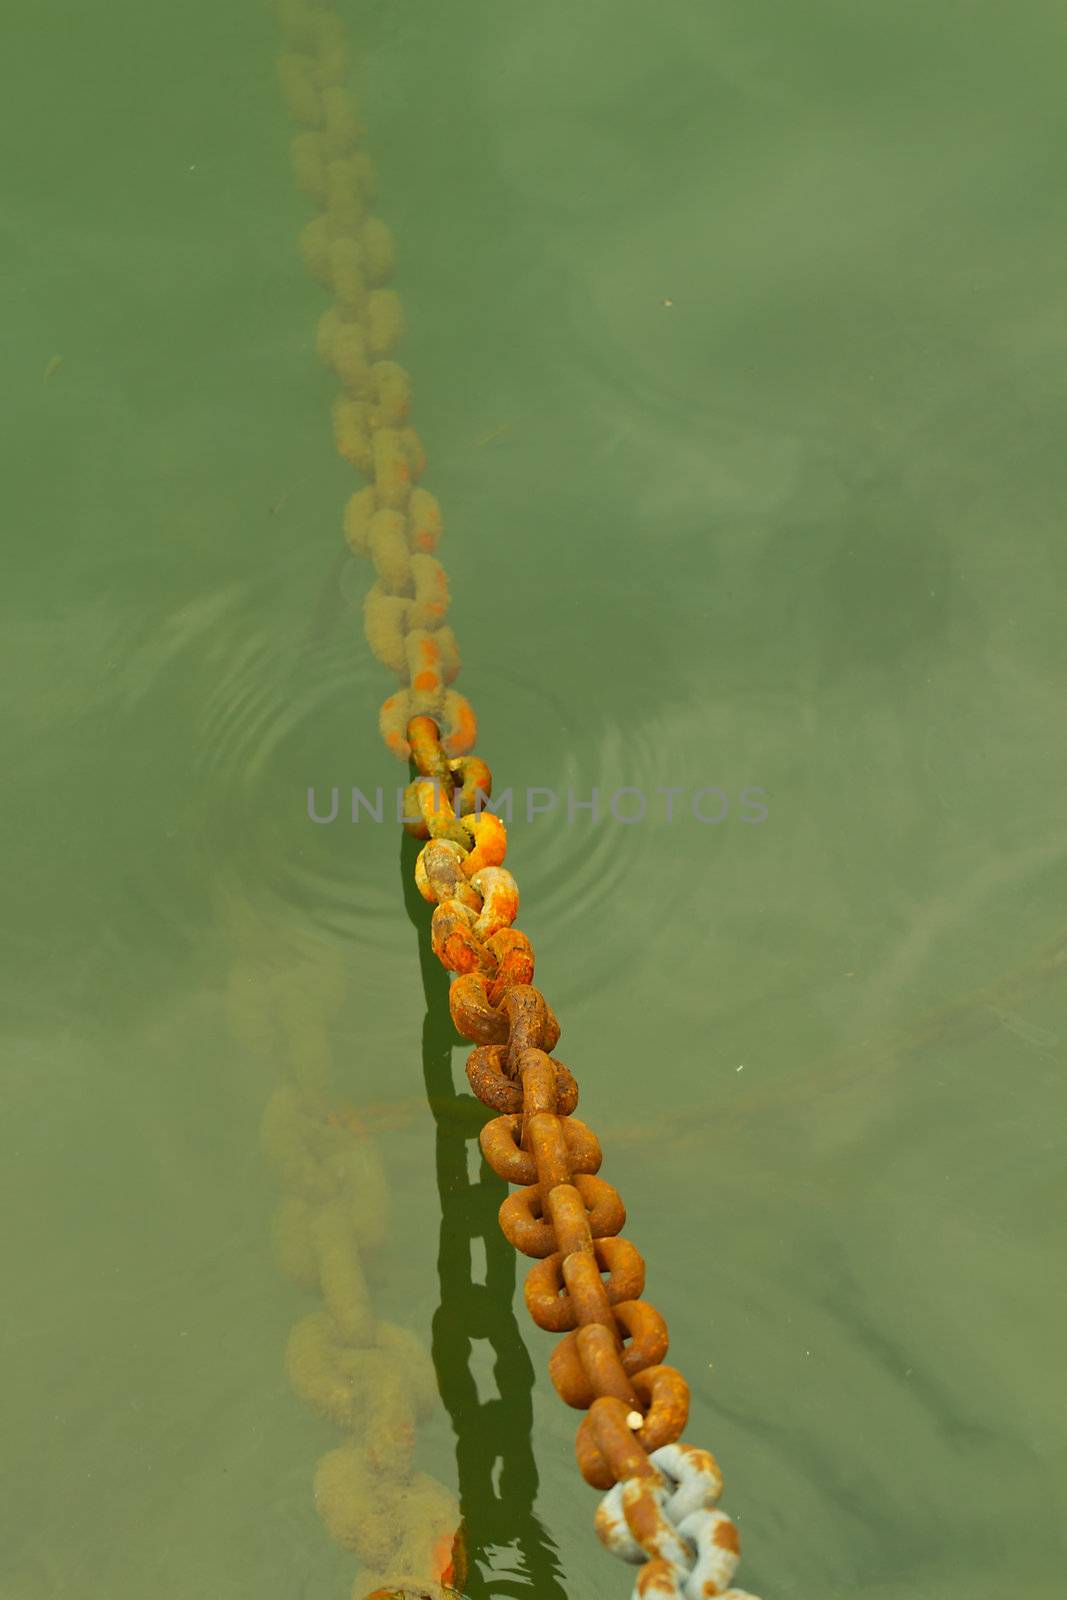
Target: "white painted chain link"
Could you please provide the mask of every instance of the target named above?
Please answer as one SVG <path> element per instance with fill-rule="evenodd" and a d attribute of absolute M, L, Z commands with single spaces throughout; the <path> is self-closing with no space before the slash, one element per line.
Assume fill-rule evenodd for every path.
<path fill-rule="evenodd" d="M 658 1471 L 658 1479 L 634 1478 L 616 1484 L 601 1501 L 596 1514 L 596 1534 L 610 1551 L 625 1561 L 643 1566 L 633 1589 L 633 1600 L 709 1600 L 713 1595 L 724 1600 L 758 1600 L 743 1590 L 728 1588 L 739 1561 L 739 1539 L 733 1522 L 716 1507 L 722 1488 L 722 1476 L 714 1457 L 709 1452 L 677 1442 L 653 1451 L 649 1459 Z"/>

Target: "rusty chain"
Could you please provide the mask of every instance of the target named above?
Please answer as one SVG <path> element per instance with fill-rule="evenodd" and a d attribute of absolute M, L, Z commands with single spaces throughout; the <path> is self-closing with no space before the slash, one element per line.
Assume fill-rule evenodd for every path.
<path fill-rule="evenodd" d="M 412 714 L 430 713 L 440 720 L 446 751 L 454 757 L 473 747 L 477 725 L 470 703 L 452 687 L 461 663 L 454 633 L 445 623 L 450 597 L 445 571 L 433 553 L 442 535 L 442 513 L 436 497 L 418 483 L 426 464 L 421 439 L 409 422 L 412 389 L 407 372 L 391 358 L 403 333 L 403 307 L 390 286 L 395 254 L 390 229 L 371 211 L 377 184 L 373 164 L 361 146 L 364 129 L 349 84 L 349 51 L 345 27 L 327 0 L 275 0 L 281 43 L 277 69 L 284 103 L 297 132 L 290 145 L 296 181 L 317 209 L 300 236 L 306 269 L 334 298 L 318 325 L 316 348 L 342 386 L 333 404 L 333 432 L 338 453 L 371 482 L 350 497 L 344 515 L 344 534 L 353 552 L 370 558 L 378 575 L 364 602 L 364 631 L 374 655 L 398 677 L 401 687 L 382 704 L 379 722 L 387 746 L 403 760 L 408 756 L 405 727 Z"/>
<path fill-rule="evenodd" d="M 441 1399 L 452 1423 L 467 1573 L 463 1591 L 472 1600 L 499 1595 L 500 1560 L 507 1564 L 507 1593 L 528 1593 L 540 1600 L 567 1600 L 556 1549 L 535 1508 L 539 1481 L 532 1440 L 534 1368 L 514 1307 L 517 1258 L 497 1227 L 498 1208 L 508 1189 L 482 1158 L 472 1162 L 470 1144 L 477 1140 L 486 1119 L 483 1104 L 468 1093 L 458 1093 L 453 1078 L 454 1031 L 447 1007 L 448 976 L 433 954 L 413 870 L 419 840 L 405 838 L 401 861 L 404 901 L 409 919 L 419 931 L 419 962 L 426 1005 L 422 1034 L 423 1082 L 435 1126 L 435 1161 L 439 1206 L 438 1257 L 439 1300 L 433 1317 L 431 1351 Z M 492 1393 L 478 1383 L 470 1361 L 475 1340 L 486 1353 L 493 1371 Z"/>
<path fill-rule="evenodd" d="M 523 1286 L 527 1310 L 541 1329 L 563 1335 L 548 1361 L 552 1383 L 565 1403 L 587 1413 L 578 1427 L 575 1447 L 579 1469 L 590 1486 L 612 1491 L 598 1513 L 597 1532 L 608 1547 L 627 1560 L 646 1560 L 634 1594 L 753 1600 L 729 1586 L 740 1553 L 736 1526 L 715 1507 L 722 1481 L 713 1456 L 677 1443 L 688 1418 L 689 1388 L 681 1372 L 666 1363 L 668 1328 L 660 1312 L 642 1297 L 646 1266 L 635 1246 L 621 1235 L 627 1214 L 617 1189 L 598 1176 L 603 1154 L 593 1131 L 576 1117 L 578 1086 L 569 1068 L 552 1054 L 561 1035 L 558 1020 L 534 982 L 534 953 L 528 937 L 513 926 L 520 902 L 517 882 L 505 868 L 506 832 L 499 818 L 483 807 L 491 795 L 491 774 L 477 757 L 449 758 L 432 719 L 418 715 L 408 724 L 407 737 L 418 774 L 407 790 L 404 827 L 426 841 L 416 862 L 415 879 L 422 897 L 434 905 L 430 935 L 435 955 L 454 976 L 449 993 L 450 1013 L 459 1032 L 476 1045 L 465 1064 L 468 1081 L 476 1097 L 499 1114 L 481 1130 L 481 1149 L 491 1169 L 518 1188 L 500 1206 L 499 1223 L 510 1244 L 535 1260 Z"/>
<path fill-rule="evenodd" d="M 528 938 L 513 926 L 519 903 L 518 884 L 504 867 L 506 836 L 502 821 L 478 803 L 491 789 L 490 769 L 473 754 L 477 722 L 468 701 L 451 687 L 459 670 L 459 647 L 445 620 L 450 599 L 445 571 L 434 555 L 443 529 L 439 503 L 421 484 L 426 454 L 410 419 L 410 378 L 392 358 L 402 333 L 402 304 L 389 284 L 395 259 L 391 233 L 371 209 L 376 189 L 374 167 L 361 145 L 364 129 L 349 87 L 346 31 L 328 0 L 274 0 L 282 41 L 278 75 L 287 109 L 298 130 L 290 148 L 298 183 L 317 208 L 300 241 L 307 269 L 334 297 L 319 324 L 316 349 L 343 386 L 333 405 L 334 440 L 341 456 L 371 481 L 348 500 L 343 527 L 351 550 L 372 560 L 377 576 L 364 604 L 364 628 L 372 651 L 401 683 L 380 709 L 380 728 L 390 751 L 417 769 L 405 804 L 406 829 L 427 841 L 415 866 L 419 893 L 434 906 L 430 938 L 437 957 L 452 974 L 449 1007 L 458 1031 L 475 1044 L 465 1067 L 474 1095 L 499 1114 L 481 1131 L 482 1154 L 494 1172 L 519 1188 L 500 1206 L 500 1227 L 514 1247 L 535 1260 L 523 1289 L 528 1310 L 540 1328 L 563 1335 L 548 1362 L 552 1381 L 564 1402 L 587 1413 L 577 1429 L 576 1456 L 586 1482 L 609 1492 L 597 1515 L 597 1534 L 621 1558 L 642 1563 L 634 1596 L 752 1598 L 729 1586 L 740 1546 L 733 1522 L 714 1508 L 722 1481 L 711 1455 L 677 1443 L 688 1417 L 689 1389 L 681 1373 L 664 1362 L 669 1339 L 662 1315 L 643 1298 L 644 1260 L 622 1233 L 626 1213 L 618 1190 L 598 1176 L 602 1155 L 596 1136 L 574 1113 L 579 1091 L 570 1070 L 552 1055 L 560 1034 L 558 1020 L 533 981 L 534 953 Z"/>

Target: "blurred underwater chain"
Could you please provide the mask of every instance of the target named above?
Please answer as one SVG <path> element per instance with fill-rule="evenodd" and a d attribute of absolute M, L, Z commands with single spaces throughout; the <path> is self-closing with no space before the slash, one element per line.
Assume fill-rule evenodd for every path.
<path fill-rule="evenodd" d="M 336 1542 L 362 1563 L 354 1594 L 394 1581 L 398 1573 L 417 1582 L 429 1600 L 443 1600 L 463 1566 L 458 1506 L 450 1490 L 414 1467 L 416 1423 L 437 1405 L 437 1381 L 430 1355 L 413 1332 L 377 1316 L 368 1284 L 387 1239 L 389 1196 L 381 1159 L 362 1118 L 336 1091 L 331 1031 L 350 984 L 338 950 L 317 936 L 263 921 L 239 891 L 228 893 L 220 881 L 217 907 L 236 951 L 227 991 L 231 1030 L 256 1062 L 271 1067 L 279 1081 L 264 1108 L 260 1141 L 283 1194 L 272 1227 L 276 1258 L 284 1275 L 322 1303 L 294 1324 L 284 1360 L 291 1386 L 312 1411 L 341 1431 L 343 1442 L 323 1455 L 315 1472 L 314 1497 L 319 1516 Z"/>
<path fill-rule="evenodd" d="M 588 1412 L 577 1429 L 576 1454 L 585 1481 L 607 1492 L 596 1514 L 596 1532 L 612 1553 L 641 1568 L 634 1595 L 751 1597 L 730 1586 L 740 1553 L 736 1526 L 717 1506 L 723 1478 L 711 1453 L 678 1442 L 688 1417 L 689 1387 L 680 1372 L 666 1364 L 667 1326 L 659 1312 L 642 1298 L 645 1262 L 621 1232 L 626 1214 L 617 1190 L 596 1175 L 603 1157 L 594 1132 L 573 1116 L 579 1089 L 569 1070 L 551 1055 L 561 1032 L 556 1016 L 535 987 L 531 941 L 513 926 L 519 903 L 517 883 L 504 866 L 506 830 L 476 802 L 492 790 L 489 768 L 472 754 L 477 725 L 469 702 L 452 687 L 460 666 L 455 636 L 444 623 L 449 597 L 445 573 L 433 554 L 443 529 L 438 501 L 418 483 L 426 464 L 421 440 L 409 423 L 410 381 L 392 357 L 403 331 L 400 300 L 388 284 L 395 260 L 391 234 L 370 210 L 376 191 L 374 168 L 362 147 L 365 131 L 350 88 L 347 30 L 330 4 L 277 0 L 280 85 L 295 132 L 290 151 L 298 183 L 317 208 L 301 237 L 305 264 L 334 300 L 319 322 L 317 351 L 342 384 L 333 408 L 334 439 L 340 455 L 371 482 L 348 499 L 343 525 L 350 548 L 373 562 L 377 578 L 364 603 L 365 631 L 373 653 L 401 682 L 380 710 L 380 729 L 390 751 L 416 768 L 404 810 L 406 831 L 427 841 L 414 866 L 419 893 L 433 905 L 432 950 L 450 973 L 449 1010 L 459 1033 L 476 1044 L 465 1069 L 474 1095 L 498 1114 L 481 1131 L 482 1154 L 495 1175 L 520 1188 L 499 1207 L 500 1226 L 512 1246 L 536 1259 L 524 1286 L 526 1305 L 538 1326 L 563 1335 L 548 1364 L 553 1384 L 567 1405 Z M 404 1334 L 372 1322 L 357 1254 L 369 1182 L 367 1155 L 347 1114 L 330 1103 L 320 1072 L 325 1042 L 321 1019 L 313 1025 L 318 1051 L 288 1023 L 292 1079 L 269 1106 L 264 1136 L 290 1195 L 281 1215 L 279 1244 L 288 1270 L 327 1303 L 294 1330 L 287 1364 L 297 1392 L 351 1434 L 356 1421 L 352 1389 L 374 1331 L 386 1372 Z M 409 1506 L 444 1512 L 438 1486 L 409 1476 L 411 1425 L 396 1389 L 396 1425 L 408 1427 L 397 1476 L 389 1442 L 390 1415 L 375 1408 L 376 1431 L 324 1456 L 315 1481 L 318 1507 L 333 1535 L 380 1573 L 385 1539 L 368 1508 L 390 1503 L 392 1531 L 403 1543 L 378 1594 L 439 1593 L 438 1583 L 463 1583 L 435 1545 L 431 1569 L 411 1569 Z"/>

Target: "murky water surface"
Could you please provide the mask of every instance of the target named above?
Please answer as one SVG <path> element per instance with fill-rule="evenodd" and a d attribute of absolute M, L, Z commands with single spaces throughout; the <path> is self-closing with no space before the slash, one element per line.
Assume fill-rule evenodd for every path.
<path fill-rule="evenodd" d="M 1067 943 L 1062 818 L 1064 371 L 1063 9 L 1057 5 L 636 4 L 341 4 L 361 46 L 368 117 L 410 330 L 402 350 L 447 527 L 443 555 L 483 754 L 518 801 L 508 858 L 573 1070 L 694 1397 L 687 1437 L 717 1451 L 746 1548 L 739 1581 L 768 1600 L 857 1595 L 930 1600 L 1062 1593 L 1061 1175 Z M 361 638 L 362 566 L 338 567 L 340 510 L 354 480 L 330 444 L 330 385 L 312 351 L 322 296 L 302 270 L 270 20 L 253 7 L 38 4 L 13 6 L 5 31 L 6 523 L 13 560 L 3 598 L 8 871 L 4 979 L 5 1440 L 0 1563 L 3 1600 L 347 1597 L 355 1568 L 318 1525 L 311 1475 L 337 1435 L 290 1392 L 282 1351 L 309 1298 L 278 1276 L 270 1244 L 276 1193 L 258 1138 L 282 1049 L 326 1060 L 381 1156 L 392 1205 L 375 1306 L 428 1341 L 440 1296 L 434 1112 L 450 1067 L 439 1018 L 424 1050 L 419 939 L 405 911 L 396 827 L 308 822 L 305 791 L 396 784 L 374 722 L 389 682 Z M 507 1522 L 471 1495 L 472 1595 L 624 1596 L 631 1578 L 598 1547 L 571 1451 L 577 1414 L 559 1404 L 519 1297 L 516 1314 L 533 1366 L 532 1425 L 515 1409 Z M 456 1489 L 453 1426 L 441 1405 L 418 1429 L 418 1467 Z M 446 1355 L 463 1372 L 463 1306 L 446 1283 Z M 491 1360 L 474 1344 L 475 1380 L 492 1393 Z M 522 1391 L 525 1358 L 512 1348 L 504 1377 Z"/>

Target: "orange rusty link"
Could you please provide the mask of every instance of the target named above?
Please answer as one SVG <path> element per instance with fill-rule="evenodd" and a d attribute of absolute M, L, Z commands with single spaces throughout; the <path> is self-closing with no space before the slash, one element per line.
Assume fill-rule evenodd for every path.
<path fill-rule="evenodd" d="M 517 985 L 505 992 L 500 1007 L 489 1003 L 487 980 L 476 974 L 468 974 L 454 981 L 450 989 L 450 1011 L 457 1029 L 464 1037 L 481 1044 L 512 1043 L 507 1003 L 516 997 L 536 996 L 543 1007 L 543 998 L 529 985 Z M 547 1018 L 544 1048 L 550 1051 L 559 1039 L 559 1024 L 550 1008 L 545 1007 Z"/>
<path fill-rule="evenodd" d="M 450 1012 L 459 1032 L 476 1044 L 465 1063 L 468 1080 L 477 1097 L 500 1114 L 482 1129 L 481 1148 L 492 1169 L 519 1188 L 500 1205 L 501 1230 L 516 1248 L 535 1259 L 524 1284 L 525 1304 L 538 1327 L 565 1334 L 549 1361 L 551 1381 L 567 1404 L 587 1411 L 576 1434 L 576 1456 L 585 1481 L 605 1490 L 624 1478 L 656 1476 L 648 1454 L 679 1438 L 688 1414 L 689 1390 L 682 1375 L 662 1362 L 668 1347 L 667 1323 L 643 1299 L 645 1264 L 633 1244 L 619 1236 L 626 1212 L 617 1190 L 596 1175 L 601 1164 L 600 1144 L 585 1124 L 570 1120 L 579 1092 L 570 1070 L 550 1055 L 560 1036 L 558 1020 L 533 982 L 534 956 L 528 938 L 510 925 L 518 907 L 518 888 L 503 867 L 506 839 L 502 823 L 490 812 L 456 816 L 454 786 L 441 798 L 427 781 L 462 782 L 459 812 L 478 807 L 477 792 L 489 793 L 490 774 L 478 758 L 451 759 L 431 717 L 416 717 L 408 725 L 407 736 L 420 777 L 409 791 L 431 840 L 420 854 L 415 876 L 422 896 L 435 904 L 432 945 L 445 967 L 458 974 L 450 986 Z"/>
<path fill-rule="evenodd" d="M 496 1174 L 512 1184 L 528 1184 L 538 1180 L 537 1130 L 541 1118 L 531 1119 L 531 1137 L 534 1142 L 534 1153 L 522 1150 L 519 1139 L 523 1118 L 517 1114 L 497 1117 L 482 1128 L 480 1143 L 485 1159 Z M 602 1153 L 596 1135 L 576 1117 L 561 1119 L 565 1114 L 561 1113 L 559 1117 L 547 1117 L 545 1126 L 561 1133 L 570 1173 L 596 1173 L 602 1162 Z"/>
<path fill-rule="evenodd" d="M 473 754 L 449 761 L 452 783 L 459 802 L 458 815 L 467 816 L 476 811 L 477 806 L 491 797 L 492 780 L 489 766 Z"/>
<path fill-rule="evenodd" d="M 576 1175 L 572 1155 L 566 1136 L 567 1123 L 548 1109 L 535 1111 L 525 1110 L 522 1119 L 525 1140 L 534 1159 L 535 1173 L 534 1182 L 539 1186 L 541 1195 L 548 1195 L 557 1185 L 566 1183 Z M 524 1074 L 524 1093 L 527 1079 Z"/>
<path fill-rule="evenodd" d="M 420 853 L 416 867 L 416 883 L 423 898 L 432 903 L 455 899 L 475 910 L 480 909 L 481 899 L 462 871 L 463 849 L 455 840 L 433 839 Z"/>
<path fill-rule="evenodd" d="M 538 1048 L 527 1048 L 516 1054 L 510 1046 L 504 1053 L 504 1069 L 518 1079 L 521 1086 L 523 1124 L 520 1143 L 528 1149 L 530 1145 L 530 1124 L 532 1119 L 541 1114 L 560 1116 L 568 1114 L 563 1108 L 569 1103 L 572 1092 L 576 1104 L 578 1091 L 573 1077 L 565 1066 Z"/>
<path fill-rule="evenodd" d="M 445 837 L 455 840 L 468 853 L 472 842 L 472 833 L 458 822 L 458 817 L 472 812 L 491 795 L 491 774 L 486 762 L 469 755 L 450 759 L 443 749 L 435 722 L 429 716 L 412 718 L 407 730 L 412 759 L 419 774 L 407 787 L 404 798 L 404 828 L 416 838 Z M 499 864 L 487 861 L 480 865 Z"/>
<path fill-rule="evenodd" d="M 611 1296 L 599 1269 L 597 1247 L 614 1241 L 609 1237 L 593 1243 L 592 1250 L 584 1240 L 568 1252 L 566 1248 L 567 1238 L 566 1233 L 561 1241 L 561 1272 L 578 1326 L 596 1322 L 611 1328 Z M 554 1214 L 564 1214 L 575 1226 L 579 1220 L 579 1215 L 567 1192 L 561 1189 L 555 1193 L 562 1205 L 553 1207 Z M 588 1231 L 588 1222 L 583 1209 L 580 1219 L 583 1227 Z M 566 1212 L 561 1211 L 564 1200 L 568 1202 Z"/>
<path fill-rule="evenodd" d="M 549 1253 L 559 1255 L 562 1272 L 569 1262 L 573 1271 L 579 1270 L 575 1265 L 583 1256 L 590 1270 L 591 1280 L 595 1277 L 595 1302 L 587 1295 L 589 1310 L 587 1315 L 579 1317 L 580 1322 L 602 1319 L 610 1326 L 610 1318 L 601 1280 L 594 1264 L 594 1239 L 589 1213 L 585 1200 L 574 1183 L 563 1183 L 550 1190 L 547 1201 L 548 1212 L 556 1237 L 557 1250 Z"/>
<path fill-rule="evenodd" d="M 648 1453 L 679 1438 L 688 1419 L 689 1390 L 684 1378 L 675 1368 L 659 1366 L 633 1376 L 633 1386 L 649 1407 L 640 1430 L 640 1446 Z M 595 1487 L 609 1490 L 619 1478 L 613 1458 L 618 1440 L 615 1413 L 606 1411 L 604 1398 L 598 1397 L 579 1426 L 576 1442 L 576 1453 L 580 1470 L 585 1480 Z M 619 1401 L 610 1399 L 609 1404 L 618 1405 Z"/>
<path fill-rule="evenodd" d="M 439 960 L 450 970 L 461 972 L 485 971 L 493 967 L 492 958 L 474 932 L 475 912 L 457 900 L 448 900 L 439 904 L 434 911 L 431 924 L 431 945 Z"/>
<path fill-rule="evenodd" d="M 516 1051 L 514 1038 L 504 1053 L 504 1067 L 507 1072 L 521 1083 L 524 1109 L 524 1145 L 527 1141 L 525 1134 L 530 1118 L 540 1113 L 552 1114 L 555 1109 L 556 1088 L 555 1064 L 547 1051 L 531 1045 Z"/>
<path fill-rule="evenodd" d="M 437 724 L 431 717 L 423 715 L 412 717 L 407 726 L 407 739 L 410 746 L 410 758 L 421 776 L 434 778 L 447 788 L 450 778 L 449 760 L 443 749 Z"/>
<path fill-rule="evenodd" d="M 506 834 L 503 823 L 494 813 L 484 811 L 475 816 L 465 818 L 463 825 L 474 841 L 474 847 L 464 863 L 464 871 L 468 877 L 488 866 L 499 865 L 504 861 L 506 850 Z"/>
<path fill-rule="evenodd" d="M 522 1098 L 521 1089 L 507 1078 L 503 1069 L 504 1045 L 490 1045 L 478 1048 L 471 1052 L 467 1059 L 465 1070 L 468 1081 L 477 1098 L 484 1104 L 500 1112 L 514 1112 L 517 1107 L 521 1107 Z"/>
<path fill-rule="evenodd" d="M 594 1397 L 612 1396 L 621 1400 L 633 1409 L 637 1407 L 637 1394 L 620 1358 L 617 1339 L 613 1331 L 600 1324 L 592 1324 L 579 1328 L 573 1336 L 582 1367 Z"/>
<path fill-rule="evenodd" d="M 579 1441 L 583 1441 L 582 1431 L 589 1423 L 591 1432 L 595 1429 L 590 1451 L 585 1458 L 600 1478 L 605 1474 L 605 1462 L 611 1461 L 615 1476 L 602 1487 L 610 1488 L 614 1482 L 633 1477 L 659 1476 L 649 1459 L 644 1440 L 639 1442 L 629 1424 L 628 1417 L 631 1408 L 623 1401 L 611 1395 L 594 1399 L 587 1416 L 579 1427 Z M 600 1488 L 600 1482 L 591 1478 L 583 1461 L 583 1451 L 578 1447 L 579 1467 L 587 1481 Z"/>
<path fill-rule="evenodd" d="M 449 996 L 450 1013 L 457 1029 L 464 1037 L 481 1044 L 504 1044 L 508 1036 L 508 1024 L 506 1015 L 488 1000 L 487 981 L 478 975 L 471 974 L 455 980 L 450 987 Z"/>
<path fill-rule="evenodd" d="M 502 1203 L 499 1213 L 500 1226 L 509 1242 L 522 1253 L 532 1257 L 544 1258 L 557 1250 L 556 1227 L 544 1217 L 541 1184 L 535 1184 L 516 1191 Z M 575 1175 L 574 1187 L 586 1209 L 589 1229 L 593 1238 L 617 1235 L 625 1224 L 625 1210 L 617 1189 L 593 1175 Z"/>
<path fill-rule="evenodd" d="M 453 839 L 438 837 L 430 840 L 416 861 L 415 881 L 422 898 L 433 904 L 441 905 L 455 901 L 474 913 L 469 920 L 474 938 L 487 954 L 486 960 L 477 960 L 473 970 L 483 970 L 492 978 L 485 994 L 489 1005 L 495 1009 L 506 990 L 518 984 L 528 985 L 534 974 L 534 960 L 532 948 L 526 935 L 506 924 L 507 916 L 515 914 L 506 903 L 510 898 L 509 886 L 501 879 L 510 879 L 510 874 L 488 879 L 487 874 L 501 869 L 486 869 L 469 881 L 463 871 L 463 847 Z M 487 934 L 487 919 L 506 923 Z M 464 971 L 467 967 L 451 965 L 451 970 Z M 439 949 L 439 959 L 450 965 Z"/>
<path fill-rule="evenodd" d="M 469 848 L 469 835 L 465 827 L 457 818 L 453 808 L 449 786 L 441 784 L 438 779 L 418 777 L 406 787 L 403 798 L 403 826 L 412 836 L 420 838 L 441 838 L 454 841 L 466 852 Z"/>
<path fill-rule="evenodd" d="M 523 1104 L 523 1090 L 507 1076 L 505 1068 L 505 1046 L 492 1044 L 472 1051 L 466 1063 L 466 1074 L 472 1090 L 483 1103 L 503 1113 L 513 1113 L 521 1111 Z M 568 1069 L 560 1062 L 553 1061 L 556 1088 L 554 1110 L 558 1116 L 567 1116 L 578 1103 L 578 1087 Z"/>
<path fill-rule="evenodd" d="M 517 1063 L 519 1055 L 528 1048 L 539 1049 L 550 1053 L 559 1040 L 560 1030 L 558 1022 L 541 993 L 531 985 L 517 985 L 502 997 L 500 1009 L 508 1022 L 507 1051 L 509 1065 Z"/>
<path fill-rule="evenodd" d="M 508 988 L 531 983 L 534 975 L 534 957 L 532 948 L 526 935 L 519 930 L 510 927 L 502 929 L 486 941 L 486 948 L 490 951 L 497 963 L 496 972 L 487 986 L 486 995 L 489 1004 L 495 1008 Z"/>
<path fill-rule="evenodd" d="M 503 867 L 485 867 L 470 878 L 470 885 L 483 899 L 482 909 L 475 923 L 475 933 L 478 938 L 486 941 L 498 932 L 510 927 L 517 913 L 519 901 L 518 889 L 514 879 Z"/>
<path fill-rule="evenodd" d="M 528 1309 L 535 1322 L 546 1331 L 565 1332 L 574 1329 L 583 1321 L 599 1319 L 579 1316 L 573 1289 L 574 1267 L 565 1276 L 562 1256 L 558 1252 L 531 1267 L 525 1282 L 524 1295 Z M 640 1297 L 644 1286 L 644 1262 L 632 1243 L 622 1238 L 606 1238 L 595 1241 L 593 1248 L 594 1263 L 593 1276 L 609 1306 Z M 599 1276 L 601 1270 L 609 1273 L 606 1283 Z"/>
<path fill-rule="evenodd" d="M 666 1324 L 659 1312 L 645 1301 L 635 1300 L 616 1305 L 613 1309 L 617 1333 L 630 1339 L 629 1344 L 623 1344 L 620 1358 L 624 1372 L 629 1376 L 661 1362 L 668 1350 L 668 1334 Z M 577 1343 L 578 1334 L 571 1332 L 559 1341 L 549 1360 L 549 1372 L 555 1388 L 565 1402 L 576 1409 L 587 1410 L 596 1396 L 596 1391 L 589 1382 Z"/>

